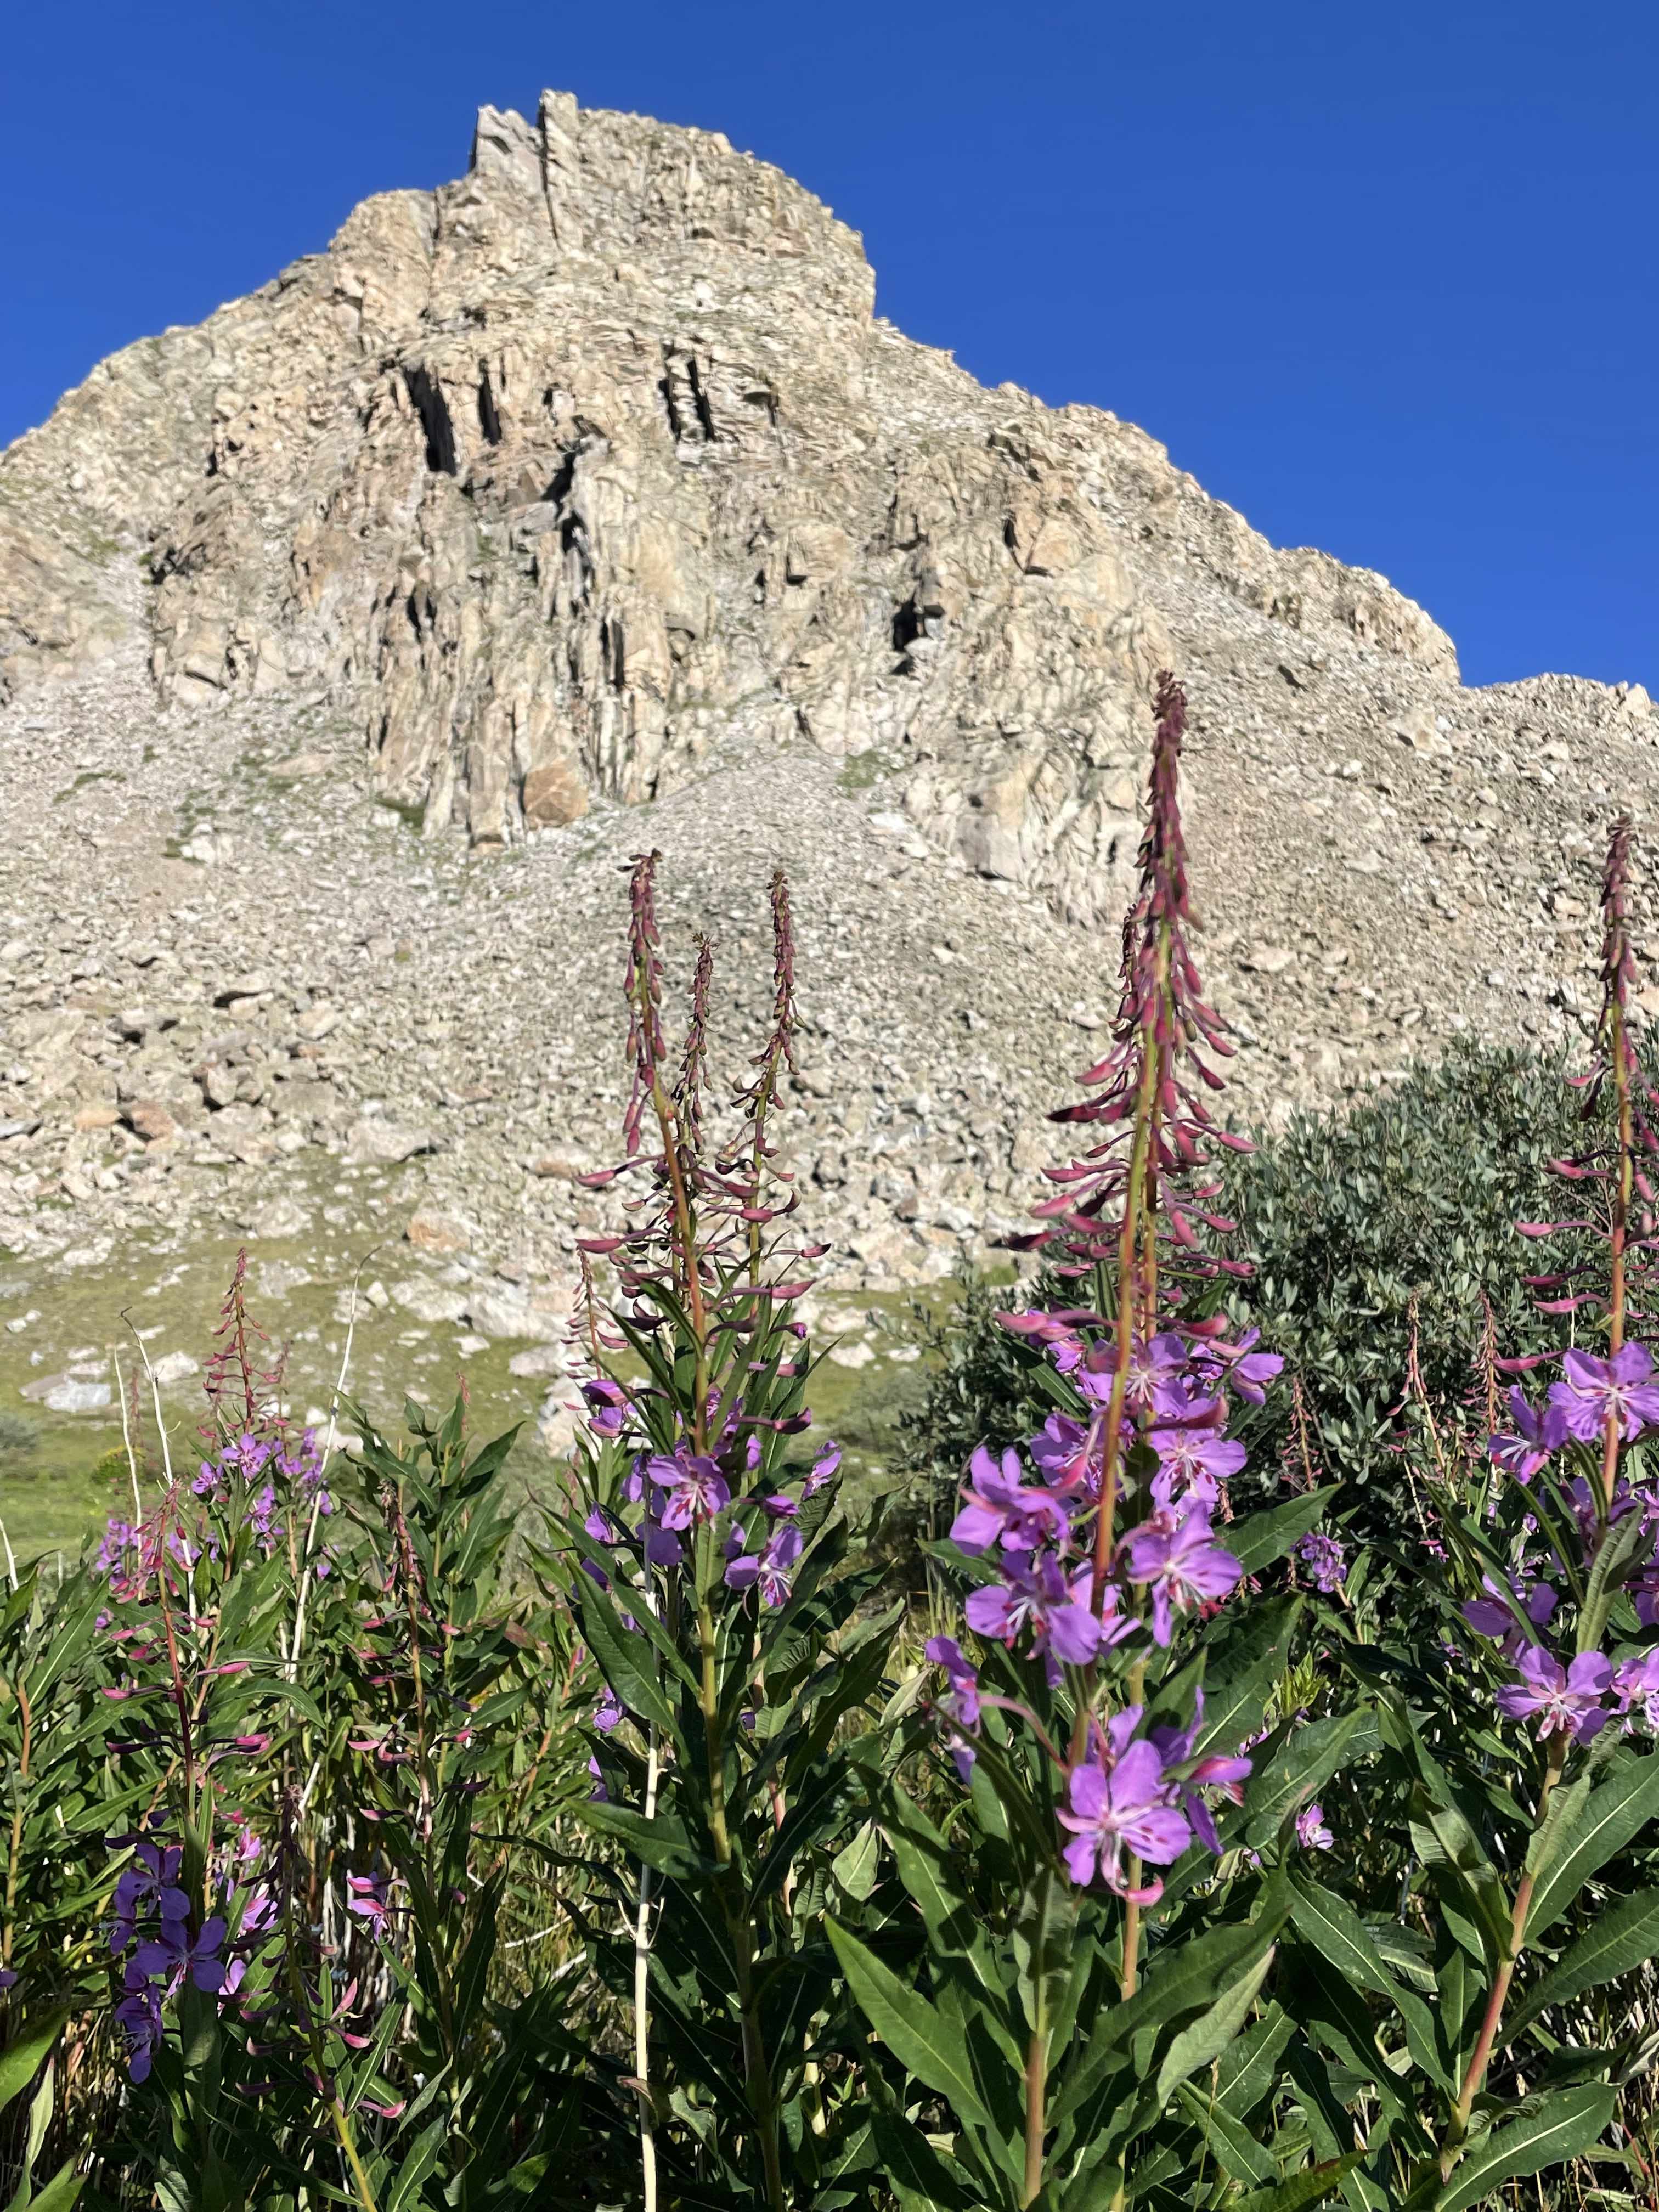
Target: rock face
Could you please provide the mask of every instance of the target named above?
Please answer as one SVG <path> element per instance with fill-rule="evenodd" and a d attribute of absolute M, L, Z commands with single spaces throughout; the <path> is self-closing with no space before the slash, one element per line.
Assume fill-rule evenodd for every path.
<path fill-rule="evenodd" d="M 329 247 L 195 329 L 170 331 L 114 356 L 0 461 L 0 681 L 9 695 L 140 640 L 162 702 L 323 695 L 359 728 L 381 797 L 485 848 L 576 820 L 599 794 L 632 803 L 665 797 L 734 736 L 890 757 L 902 767 L 902 807 L 927 837 L 982 873 L 1036 888 L 1077 921 L 1115 912 L 1132 851 L 1148 680 L 1172 648 L 1131 561 L 1169 553 L 1292 631 L 1358 641 L 1437 676 L 1456 674 L 1450 641 L 1382 580 L 1310 552 L 1279 553 L 1190 481 L 1139 430 L 1088 408 L 1050 411 L 1011 386 L 993 392 L 872 316 L 873 280 L 857 238 L 799 185 L 714 135 L 578 107 L 550 92 L 535 121 L 485 108 L 460 182 L 364 203 Z"/>
<path fill-rule="evenodd" d="M 710 137 L 546 97 L 536 125 L 487 110 L 461 183 L 368 202 L 331 246 L 249 299 L 116 356 L 0 462 L 0 1387 L 103 1388 L 75 1370 L 82 1307 L 167 1300 L 210 1246 L 254 1240 L 256 1291 L 294 1336 L 295 1387 L 328 1402 L 347 1321 L 415 1366 L 532 1340 L 514 1375 L 543 1382 L 570 1304 L 578 1237 L 616 1224 L 612 1197 L 580 1179 L 614 1158 L 626 1083 L 621 992 L 628 855 L 656 844 L 673 1003 L 697 928 L 717 937 L 712 1067 L 740 1075 L 769 1017 L 766 876 L 781 859 L 793 885 L 803 1029 L 787 1141 L 833 1295 L 938 1279 L 1020 1223 L 1063 1139 L 1042 1116 L 1071 1095 L 1112 1011 L 1154 669 L 1167 659 L 1191 692 L 1185 783 L 1206 983 L 1239 1036 L 1225 1107 L 1243 1121 L 1371 1091 L 1463 1032 L 1560 1044 L 1592 1006 L 1597 865 L 1613 811 L 1659 811 L 1659 730 L 1643 690 L 1558 677 L 1467 690 L 1443 632 L 1377 576 L 1267 543 L 1113 416 L 992 391 L 875 319 L 859 241 L 797 185 Z M 1659 926 L 1639 888 L 1640 1009 L 1659 1014 Z"/>

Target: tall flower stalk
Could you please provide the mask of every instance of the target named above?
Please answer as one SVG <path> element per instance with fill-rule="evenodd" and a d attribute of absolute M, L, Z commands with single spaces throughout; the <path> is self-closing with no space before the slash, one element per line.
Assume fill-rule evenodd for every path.
<path fill-rule="evenodd" d="M 1231 1343 L 1204 1293 L 1241 1268 L 1206 1241 L 1232 1225 L 1214 1209 L 1213 1148 L 1243 1142 L 1217 1128 L 1205 1096 L 1222 1080 L 1212 1062 L 1231 1049 L 1218 1017 L 1205 1000 L 1188 935 L 1193 926 L 1178 792 L 1185 696 L 1168 673 L 1158 684 L 1146 828 L 1123 935 L 1121 990 L 1109 1051 L 1080 1078 L 1088 1096 L 1051 1117 L 1100 1133 L 1079 1158 L 1045 1171 L 1055 1192 L 1035 1209 L 1042 1227 L 1026 1245 L 1048 1251 L 1060 1274 L 1093 1293 L 1092 1305 L 1005 1316 L 1006 1323 L 1050 1357 L 1065 1405 L 1019 1452 L 975 1453 L 951 1541 L 987 1577 L 967 1597 L 963 1619 L 988 1654 L 975 1667 L 950 1637 L 927 1646 L 951 1686 L 939 1709 L 959 1771 L 983 1763 L 995 1788 L 1038 1801 L 1048 1838 L 1025 1871 L 1022 1917 L 1042 1931 L 1075 1918 L 1066 1894 L 1103 1887 L 1121 1902 L 1115 1993 L 1127 2005 L 1139 1989 L 1142 1915 L 1163 1893 L 1158 1875 L 1198 1842 L 1220 1850 L 1208 1791 L 1237 1803 L 1252 1763 L 1236 1747 L 1205 1744 L 1201 1692 L 1172 1714 L 1167 1692 L 1182 1643 L 1240 1583 L 1240 1562 L 1213 1534 L 1212 1518 L 1245 1453 L 1225 1432 L 1232 1396 L 1256 1400 L 1281 1363 L 1246 1339 Z M 1022 2204 L 1034 2204 L 1047 2184 L 1055 2027 L 1063 2012 L 1054 1961 L 1027 1977 Z M 1036 1752 L 1017 1762 L 988 1734 L 987 1714 L 1018 1716 Z M 1317 1498 L 1289 1542 L 1316 1517 Z"/>
<path fill-rule="evenodd" d="M 590 1423 L 580 1458 L 586 1516 L 567 1524 L 579 1565 L 568 1586 L 611 1699 L 595 1757 L 603 1796 L 589 1817 L 638 1845 L 642 1873 L 633 1921 L 632 1990 L 647 2201 L 659 2185 L 648 2008 L 652 1961 L 648 1902 L 660 1899 L 657 1943 L 684 1944 L 672 1897 L 686 1893 L 685 1847 L 665 1852 L 664 1829 L 698 1836 L 710 1869 L 704 1901 L 724 1936 L 746 2116 L 728 2154 L 737 2172 L 751 2154 L 763 2200 L 781 2210 L 789 2198 L 781 2109 L 804 2060 L 769 2046 L 762 2016 L 765 1985 L 794 1942 L 793 1875 L 763 1863 L 785 1846 L 790 1808 L 829 1756 L 828 1739 L 799 1729 L 806 1708 L 846 1693 L 816 1678 L 779 1703 L 787 1631 L 803 1588 L 818 1585 L 838 1541 L 829 1521 L 840 1455 L 831 1445 L 805 1459 L 790 1448 L 809 1428 L 805 1329 L 792 1312 L 810 1285 L 801 1267 L 821 1251 L 793 1233 L 797 1200 L 769 1133 L 793 1058 L 795 952 L 787 884 L 780 869 L 771 881 L 774 993 L 770 1026 L 716 1133 L 709 1103 L 708 1025 L 715 951 L 700 939 L 677 1080 L 668 1081 L 653 854 L 635 864 L 627 986 L 634 1086 L 623 1126 L 629 1158 L 586 1180 L 599 1188 L 639 1168 L 650 1177 L 623 1232 L 586 1240 L 589 1256 L 614 1265 L 619 1290 L 606 1326 L 591 1330 L 599 1369 L 584 1387 Z M 833 1601 L 838 1619 L 856 1603 L 860 1577 L 844 1577 Z M 642 1771 L 617 1763 L 630 1729 L 644 1741 Z M 656 1147 L 644 1149 L 647 1119 L 655 1123 Z"/>

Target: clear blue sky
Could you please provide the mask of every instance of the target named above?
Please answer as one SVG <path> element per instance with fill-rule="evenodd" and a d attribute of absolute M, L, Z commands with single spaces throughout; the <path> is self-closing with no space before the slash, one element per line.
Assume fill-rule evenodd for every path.
<path fill-rule="evenodd" d="M 324 243 L 355 201 L 377 188 L 431 185 L 461 172 L 477 103 L 532 107 L 539 87 L 714 129 L 795 173 L 865 234 L 885 314 L 981 376 L 1115 409 L 1165 441 L 1176 459 L 1279 542 L 1314 544 L 1385 572 L 1451 630 L 1472 682 L 1555 669 L 1659 686 L 1659 8 L 1654 0 L 1400 0 L 1364 7 L 1347 0 L 1113 0 L 1027 8 L 1006 0 L 815 0 L 435 3 L 431 0 L 87 0 L 12 11 L 0 100 L 0 204 L 4 218 L 0 442 L 35 420 L 106 350 L 165 324 L 193 320 Z"/>

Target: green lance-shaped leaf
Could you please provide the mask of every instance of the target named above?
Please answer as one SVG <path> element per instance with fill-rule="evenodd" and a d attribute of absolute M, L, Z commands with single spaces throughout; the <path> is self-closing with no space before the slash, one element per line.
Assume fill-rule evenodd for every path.
<path fill-rule="evenodd" d="M 28 2088 L 50 2052 L 70 2014 L 68 2008 L 61 2008 L 26 2028 L 21 2037 L 0 2053 L 0 2111 Z"/>
<path fill-rule="evenodd" d="M 1237 1558 L 1246 1576 L 1254 1575 L 1287 1553 L 1322 1518 L 1328 1504 L 1334 1495 L 1334 1486 L 1328 1486 L 1275 1507 L 1252 1514 L 1226 1528 L 1223 1540 L 1226 1549 Z"/>
<path fill-rule="evenodd" d="M 1304 2212 L 1304 2209 L 1322 2203 L 1341 2186 L 1347 2174 L 1361 2162 L 1364 2154 L 1357 2152 L 1309 2167 L 1279 2182 L 1249 2192 L 1231 2203 L 1227 2212 Z"/>
<path fill-rule="evenodd" d="M 1599 1917 L 1557 1965 L 1527 1996 L 1504 2026 L 1510 2039 L 1543 2011 L 1622 1975 L 1659 1953 L 1659 1887 L 1643 1890 Z"/>
<path fill-rule="evenodd" d="M 72 2212 L 85 2185 L 86 2177 L 76 2172 L 73 2160 L 65 2163 L 45 2186 L 29 2195 L 26 2181 L 9 2208 L 7 2212 Z"/>
<path fill-rule="evenodd" d="M 1241 2121 L 1216 2098 L 1208 2097 L 1189 2081 L 1182 2081 L 1176 2089 L 1176 2100 L 1203 2136 L 1210 2154 L 1231 2179 L 1261 2184 L 1273 2180 L 1277 2172 L 1275 2160 Z"/>
<path fill-rule="evenodd" d="M 897 2115 L 878 2112 L 872 2117 L 872 2130 L 884 2180 L 897 2196 L 903 2212 L 972 2212 L 978 2200 L 966 2177 L 936 2150 L 919 2127 L 908 2124 Z"/>
<path fill-rule="evenodd" d="M 1504 2182 L 1561 2166 L 1589 2148 L 1609 2124 L 1616 2100 L 1614 2089 L 1606 2084 L 1591 2084 L 1546 2097 L 1534 2110 L 1491 2132 L 1459 2166 L 1435 2201 L 1435 2212 L 1464 2212 L 1487 2201 Z"/>
<path fill-rule="evenodd" d="M 428 2124 L 417 2137 L 389 2188 L 381 2192 L 380 2198 L 382 2212 L 402 2212 L 419 2203 L 423 2185 L 438 2166 L 451 2126 L 449 2115 L 446 2112 Z"/>
<path fill-rule="evenodd" d="M 866 1821 L 830 1864 L 836 1882 L 848 1895 L 860 1903 L 867 1899 L 874 1887 L 880 1852 L 880 1837 L 873 1821 Z"/>
<path fill-rule="evenodd" d="M 1358 1706 L 1292 1734 L 1261 1775 L 1251 1783 L 1246 1799 L 1245 1840 L 1255 1849 L 1272 1839 L 1284 1818 L 1313 1799 L 1346 1761 L 1379 1747 L 1380 1740 L 1374 1714 L 1364 1706 Z"/>
<path fill-rule="evenodd" d="M 659 1811 L 651 1820 L 635 1808 L 588 1800 L 576 1809 L 585 1826 L 622 1844 L 629 1854 L 673 1879 L 685 1879 L 695 1875 L 710 1875 L 719 1871 L 717 1863 L 694 1850 L 681 1819 Z"/>
<path fill-rule="evenodd" d="M 1133 1997 L 1104 2014 L 1083 2053 L 1070 2069 L 1052 2111 L 1054 2124 L 1082 2103 L 1109 2069 L 1115 2058 L 1142 2029 L 1158 2027 L 1184 2013 L 1209 2009 L 1270 1947 L 1289 1912 L 1288 1894 L 1278 1889 L 1270 1893 L 1259 1920 L 1226 1924 L 1172 1948 L 1173 1957 L 1159 1957 Z"/>
<path fill-rule="evenodd" d="M 1450 2087 L 1436 2049 L 1433 2015 L 1420 1996 L 1401 1987 L 1355 1911 L 1344 1898 L 1299 1871 L 1292 1875 L 1292 1922 L 1300 1935 L 1317 1948 L 1347 1981 L 1386 1998 L 1401 2015 L 1413 2060 L 1444 2087 Z"/>
<path fill-rule="evenodd" d="M 964 2037 L 956 2025 L 901 1980 L 833 1917 L 826 1917 L 829 1936 L 854 1998 L 872 2027 L 899 2061 L 917 2080 L 950 2101 L 960 2119 L 988 2127 L 989 2119 L 973 2079 Z"/>
<path fill-rule="evenodd" d="M 1659 1752 L 1630 1759 L 1589 1794 L 1577 1818 L 1563 1826 L 1555 1838 L 1555 1850 L 1541 1869 L 1528 1916 L 1524 1938 L 1530 1942 L 1544 1933 L 1576 1898 L 1583 1885 L 1609 1857 L 1628 1843 L 1659 1811 Z"/>
<path fill-rule="evenodd" d="M 1168 2100 L 1176 2087 L 1214 2062 L 1240 2033 L 1272 1964 L 1273 1954 L 1272 1948 L 1253 1963 L 1210 2008 L 1174 2037 L 1159 2068 L 1155 2091 L 1160 2103 Z"/>
<path fill-rule="evenodd" d="M 677 1717 L 651 1667 L 649 1645 L 629 1637 L 617 1615 L 610 1594 L 590 1584 L 575 1592 L 583 1635 L 609 1685 L 629 1712 L 656 1727 L 669 1740 L 679 1742 Z"/>

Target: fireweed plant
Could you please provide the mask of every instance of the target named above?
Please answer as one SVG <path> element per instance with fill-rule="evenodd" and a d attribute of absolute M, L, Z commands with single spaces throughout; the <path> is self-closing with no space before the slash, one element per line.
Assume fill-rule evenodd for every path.
<path fill-rule="evenodd" d="M 708 1103 L 708 1024 L 714 948 L 699 939 L 686 1030 L 676 1064 L 665 1026 L 653 854 L 634 864 L 626 986 L 633 1074 L 623 1165 L 588 1179 L 599 1185 L 629 1176 L 640 1186 L 623 1234 L 586 1239 L 586 1255 L 616 1269 L 618 1292 L 604 1321 L 590 1307 L 586 1434 L 573 1465 L 578 1498 L 562 1524 L 565 1591 L 605 1690 L 592 1714 L 596 1788 L 586 1820 L 638 1865 L 621 1883 L 623 1933 L 583 1918 L 597 1963 L 629 2009 L 643 2203 L 856 2204 L 870 2142 L 837 2042 L 847 2021 L 822 1917 L 831 1865 L 855 1829 L 890 1751 L 872 1728 L 868 1704 L 882 1681 L 902 1608 L 860 1613 L 878 1576 L 845 1569 L 846 1526 L 836 1512 L 840 1452 L 812 1437 L 806 1328 L 793 1316 L 821 1250 L 794 1232 L 797 1197 L 772 1137 L 794 1060 L 794 948 L 787 883 L 773 875 L 774 999 L 770 1027 L 717 1137 Z"/>
<path fill-rule="evenodd" d="M 396 1451 L 355 1411 L 363 1442 L 349 1463 L 283 1416 L 280 1374 L 262 1370 L 239 1266 L 209 1376 L 208 1421 L 188 1463 L 132 1468 L 136 1505 L 48 1602 L 37 1576 L 20 1584 L 0 1626 L 12 1807 L 6 1894 L 15 2002 L 27 1993 L 29 2021 L 70 2020 L 54 2072 L 77 2082 L 88 2136 L 76 2142 L 61 2087 L 57 2127 L 90 2162 L 104 2200 L 193 2209 L 348 2202 L 370 2212 L 465 2177 L 465 2203 L 514 2198 L 581 2132 L 585 2087 L 537 1958 L 504 1975 L 497 1931 L 520 1912 L 526 1863 L 574 1798 L 556 1778 L 574 1770 L 561 1695 L 576 1665 L 561 1626 L 501 1587 L 512 1520 L 501 1510 L 499 1471 L 511 1438 L 470 1449 L 460 1404 L 441 1425 L 409 1407 L 412 1443 Z"/>

